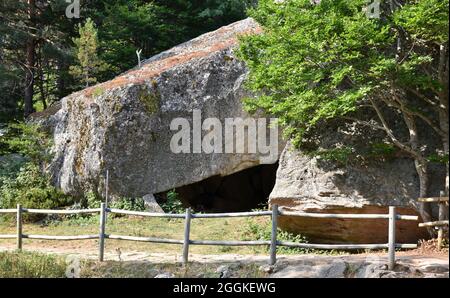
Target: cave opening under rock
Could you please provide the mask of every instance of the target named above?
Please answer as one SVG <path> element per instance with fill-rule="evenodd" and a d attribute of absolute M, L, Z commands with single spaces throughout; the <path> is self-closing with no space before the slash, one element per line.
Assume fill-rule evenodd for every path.
<path fill-rule="evenodd" d="M 185 207 L 190 207 L 196 212 L 214 213 L 221 212 L 236 212 L 247 211 L 267 205 L 268 198 L 275 184 L 278 163 L 266 165 L 260 165 L 226 176 L 214 176 L 196 183 L 177 188 L 175 190 L 179 198 Z"/>

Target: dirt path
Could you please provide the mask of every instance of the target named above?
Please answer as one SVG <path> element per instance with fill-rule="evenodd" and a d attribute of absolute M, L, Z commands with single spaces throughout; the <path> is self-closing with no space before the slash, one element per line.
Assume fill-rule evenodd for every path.
<path fill-rule="evenodd" d="M 392 271 L 387 270 L 387 256 L 386 252 L 358 254 L 330 255 L 305 254 L 301 255 L 278 255 L 276 266 L 267 266 L 268 259 L 267 255 L 212 254 L 208 255 L 194 254 L 189 254 L 189 261 L 197 267 L 202 266 L 215 273 L 234 275 L 233 270 L 242 270 L 242 268 L 259 268 L 260 273 L 249 273 L 251 278 L 254 274 L 258 276 L 262 274 L 266 277 L 283 278 L 287 277 L 302 278 L 315 277 L 324 278 L 351 277 L 372 278 L 389 277 L 393 278 L 408 277 L 428 277 L 449 278 L 449 260 L 448 251 L 435 252 L 431 251 L 423 251 L 419 250 L 396 253 L 396 269 Z M 110 266 L 122 269 L 124 265 L 130 271 L 122 274 L 126 277 L 159 265 L 166 269 L 154 274 L 180 274 L 178 266 L 181 260 L 181 255 L 177 253 L 154 253 L 134 251 L 123 251 L 118 250 L 106 250 L 104 263 L 93 262 L 94 267 L 103 268 Z M 89 245 L 75 249 L 70 245 L 43 246 L 29 243 L 23 250 L 65 256 L 77 257 L 81 259 L 96 261 L 99 253 L 95 247 Z M 14 251 L 14 244 L 0 246 L 0 251 Z M 202 277 L 203 275 L 195 273 L 194 277 Z M 116 270 L 106 268 L 107 272 Z M 166 272 L 168 268 L 172 268 L 171 271 Z"/>
<path fill-rule="evenodd" d="M 114 261 L 144 261 L 162 263 L 168 263 L 179 262 L 181 258 L 181 254 L 165 253 L 151 253 L 135 251 L 122 252 L 119 250 L 106 250 L 104 259 Z M 24 250 L 26 251 L 52 254 L 77 256 L 84 259 L 91 259 L 93 260 L 98 258 L 98 252 L 94 247 L 88 246 L 83 248 L 81 247 L 74 248 L 73 246 L 63 246 L 59 244 L 52 246 L 32 245 L 28 244 Z M 337 255 L 335 256 L 329 255 L 305 254 L 301 255 L 277 255 L 278 260 L 293 262 L 313 259 L 327 261 L 338 259 L 362 260 L 366 259 L 383 261 L 387 261 L 387 254 L 382 252 L 376 252 L 374 253 L 353 254 Z M 189 261 L 204 263 L 216 263 L 221 262 L 225 263 L 234 262 L 240 262 L 244 263 L 249 262 L 267 263 L 268 256 L 264 255 L 212 254 L 204 255 L 194 254 L 190 254 Z M 437 263 L 442 264 L 449 264 L 449 256 L 448 251 L 436 252 L 427 251 L 423 252 L 419 249 L 411 251 L 397 252 L 396 257 L 400 260 L 410 260 L 413 262 L 418 262 L 428 260 L 433 260 Z M 14 244 L 0 246 L 0 251 L 12 251 L 16 248 Z"/>

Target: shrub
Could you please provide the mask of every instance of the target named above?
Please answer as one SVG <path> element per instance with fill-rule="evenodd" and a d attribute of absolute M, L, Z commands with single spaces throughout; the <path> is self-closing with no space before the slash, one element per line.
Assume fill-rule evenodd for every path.
<path fill-rule="evenodd" d="M 185 212 L 185 208 L 183 206 L 182 202 L 180 201 L 178 193 L 174 190 L 172 190 L 167 193 L 167 198 L 166 202 L 161 205 L 161 208 L 167 213 L 173 213 L 178 214 L 183 213 Z"/>
<path fill-rule="evenodd" d="M 1 157 L 11 161 L 7 163 L 2 162 L 0 182 L 0 208 L 15 208 L 17 204 L 21 204 L 26 208 L 49 209 L 54 209 L 70 205 L 73 199 L 51 185 L 50 178 L 43 170 L 51 158 L 49 151 L 51 143 L 50 139 L 46 133 L 37 125 L 28 125 L 24 123 L 10 124 L 7 134 L 1 138 L 2 147 L 8 146 L 3 152 L 9 155 Z M 26 214 L 24 218 L 35 220 L 42 219 L 44 215 L 34 215 Z"/>
<path fill-rule="evenodd" d="M 38 166 L 31 163 L 28 163 L 20 169 L 16 178 L 5 178 L 0 188 L 0 208 L 15 208 L 17 204 L 21 204 L 24 208 L 49 209 L 54 209 L 69 205 L 72 201 L 71 197 L 64 194 L 50 184 L 50 180 L 46 175 L 41 173 Z M 26 214 L 25 219 L 33 219 L 35 220 L 43 218 L 43 216 Z"/>
<path fill-rule="evenodd" d="M 144 200 L 141 198 L 131 198 L 121 197 L 121 198 L 110 203 L 109 202 L 109 207 L 112 208 L 124 210 L 135 211 L 145 211 L 145 207 Z"/>
<path fill-rule="evenodd" d="M 19 153 L 30 160 L 33 164 L 42 165 L 49 161 L 51 158 L 50 150 L 52 142 L 48 135 L 38 124 L 15 123 L 9 125 L 8 133 L 2 137 L 1 143 L 8 148 L 10 153 Z"/>
<path fill-rule="evenodd" d="M 18 174 L 22 166 L 23 167 L 27 161 L 25 158 L 18 154 L 6 154 L 8 155 L 0 156 L 0 188 L 3 183 L 3 180 L 10 178 L 15 178 Z"/>
<path fill-rule="evenodd" d="M 246 218 L 246 224 L 244 228 L 244 235 L 243 240 L 261 240 L 270 241 L 272 228 L 271 221 L 269 220 L 250 218 Z M 299 243 L 308 243 L 305 237 L 301 235 L 297 235 L 289 232 L 278 229 L 277 232 L 277 240 L 294 242 Z M 277 252 L 282 253 L 290 254 L 295 253 L 307 253 L 311 251 L 308 249 L 293 247 L 287 247 L 277 246 Z M 270 249 L 267 246 L 266 250 Z"/>

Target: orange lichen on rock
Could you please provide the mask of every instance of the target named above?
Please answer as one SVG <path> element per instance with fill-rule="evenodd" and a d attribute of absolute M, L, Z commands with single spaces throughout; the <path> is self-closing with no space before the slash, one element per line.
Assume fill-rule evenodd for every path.
<path fill-rule="evenodd" d="M 166 52 L 174 52 L 174 55 L 169 55 L 168 57 L 153 61 L 143 65 L 140 69 L 131 70 L 109 81 L 93 86 L 81 91 L 87 101 L 91 98 L 94 92 L 97 88 L 101 88 L 107 90 L 123 87 L 130 84 L 141 84 L 176 66 L 182 65 L 196 59 L 202 58 L 219 51 L 230 48 L 237 45 L 239 35 L 254 34 L 259 34 L 262 30 L 255 22 L 253 28 L 247 28 L 239 32 L 239 28 L 236 29 L 234 24 L 221 28 L 211 33 L 200 36 L 187 44 L 183 44 L 172 49 Z"/>

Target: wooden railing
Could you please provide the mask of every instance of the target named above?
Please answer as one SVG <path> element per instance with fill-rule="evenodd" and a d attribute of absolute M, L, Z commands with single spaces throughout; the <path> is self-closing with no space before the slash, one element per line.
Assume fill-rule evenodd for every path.
<path fill-rule="evenodd" d="M 100 208 L 96 209 L 72 210 L 45 210 L 24 208 L 19 204 L 16 209 L 0 209 L 0 214 L 16 214 L 17 220 L 17 233 L 13 235 L 0 235 L 0 239 L 17 239 L 17 249 L 22 250 L 22 239 L 58 240 L 76 240 L 99 239 L 99 261 L 104 261 L 104 253 L 105 239 L 110 239 L 183 245 L 182 261 L 185 265 L 188 261 L 189 245 L 246 246 L 264 245 L 270 246 L 270 265 L 274 265 L 276 261 L 276 254 L 277 246 L 296 247 L 310 249 L 340 249 L 344 250 L 365 249 L 388 249 L 389 268 L 393 270 L 395 263 L 395 249 L 400 248 L 410 249 L 417 248 L 417 244 L 396 244 L 395 226 L 397 220 L 404 220 L 417 221 L 419 217 L 408 215 L 397 215 L 395 207 L 390 206 L 388 214 L 339 214 L 307 213 L 287 211 L 273 204 L 271 211 L 204 214 L 192 214 L 189 207 L 184 214 L 174 214 L 141 212 L 106 208 L 106 203 L 102 203 Z M 388 243 L 378 244 L 318 244 L 300 243 L 277 240 L 278 218 L 281 216 L 291 216 L 311 218 L 361 219 L 381 219 L 388 220 Z M 256 216 L 270 216 L 272 220 L 271 240 L 237 241 L 195 240 L 190 239 L 191 219 L 206 218 L 258 217 Z M 23 233 L 22 218 L 23 213 L 46 214 L 91 214 L 100 213 L 99 233 L 94 235 L 62 236 L 34 235 Z M 184 239 L 167 239 L 151 237 L 140 237 L 106 234 L 106 218 L 108 213 L 148 217 L 185 219 Z"/>
<path fill-rule="evenodd" d="M 443 192 L 441 192 L 440 197 L 424 198 L 419 198 L 418 201 L 428 203 L 435 203 L 439 204 L 439 219 L 438 221 L 419 223 L 419 227 L 438 227 L 438 248 L 441 249 L 443 240 L 444 228 L 445 226 L 449 227 L 449 222 L 448 217 L 446 220 L 446 211 L 449 207 L 448 203 L 449 201 L 449 197 L 445 197 Z"/>

